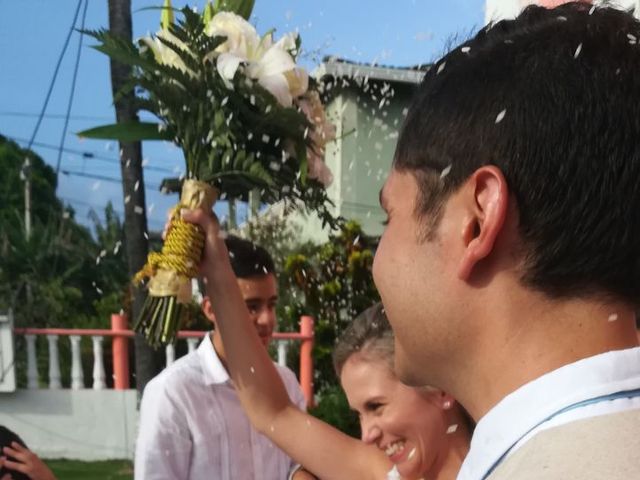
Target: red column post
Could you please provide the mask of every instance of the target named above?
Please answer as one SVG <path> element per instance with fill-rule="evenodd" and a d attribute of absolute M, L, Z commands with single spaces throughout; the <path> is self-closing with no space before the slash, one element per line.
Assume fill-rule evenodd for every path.
<path fill-rule="evenodd" d="M 128 337 L 116 335 L 112 339 L 112 350 L 114 378 L 114 390 L 124 390 L 129 389 L 129 366 L 128 343 Z M 118 331 L 127 330 L 128 327 L 126 315 L 112 314 L 111 319 L 111 330 Z"/>
<path fill-rule="evenodd" d="M 314 321 L 312 316 L 302 316 L 300 323 L 300 334 L 311 338 L 302 340 L 300 352 L 300 382 L 303 394 L 306 400 L 307 407 L 314 407 L 313 378 L 313 363 L 312 356 L 314 329 Z"/>

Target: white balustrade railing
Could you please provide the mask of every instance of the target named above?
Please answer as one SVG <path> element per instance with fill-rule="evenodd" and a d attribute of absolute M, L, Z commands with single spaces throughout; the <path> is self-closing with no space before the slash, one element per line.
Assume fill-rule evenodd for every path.
<path fill-rule="evenodd" d="M 86 388 L 82 363 L 82 338 L 89 335 L 66 334 L 45 334 L 48 347 L 48 389 L 62 389 L 60 367 L 60 357 L 58 345 L 59 338 L 68 336 L 71 349 L 71 389 L 78 390 Z M 91 335 L 93 356 L 92 385 L 93 390 L 101 390 L 106 388 L 106 377 L 104 361 L 104 351 L 103 347 L 104 335 Z M 24 334 L 27 349 L 27 389 L 39 389 L 39 375 L 37 361 L 37 335 L 32 333 Z M 290 339 L 274 339 L 277 343 L 277 363 L 283 366 L 287 365 L 287 355 Z M 166 366 L 170 366 L 176 359 L 176 343 L 165 346 Z M 189 337 L 184 339 L 187 345 L 187 353 L 194 352 L 202 338 Z"/>
<path fill-rule="evenodd" d="M 170 343 L 172 344 L 167 344 L 165 348 L 166 366 L 167 367 L 174 363 L 175 359 L 175 349 L 174 344 Z"/>
<path fill-rule="evenodd" d="M 25 338 L 27 345 L 27 387 L 30 389 L 37 389 L 39 386 L 38 379 L 39 377 L 37 365 L 36 346 L 36 341 L 37 337 L 33 334 L 26 334 Z"/>
<path fill-rule="evenodd" d="M 60 337 L 69 337 L 71 352 L 71 389 L 76 390 L 85 388 L 81 354 L 83 337 L 91 337 L 93 357 L 92 388 L 96 390 L 106 389 L 106 377 L 103 350 L 104 337 L 111 337 L 111 350 L 110 355 L 113 367 L 113 381 L 114 389 L 125 390 L 129 388 L 129 378 L 130 372 L 129 363 L 130 341 L 136 334 L 129 329 L 126 315 L 114 314 L 111 318 L 111 329 L 106 329 L 14 328 L 14 334 L 24 336 L 26 342 L 27 370 L 27 389 L 39 389 L 39 374 L 37 362 L 38 335 L 46 337 L 48 348 L 48 389 L 61 389 L 60 359 L 58 343 Z M 301 341 L 300 354 L 299 375 L 301 387 L 308 405 L 313 405 L 313 367 L 312 354 L 314 338 L 313 325 L 313 318 L 309 316 L 301 316 L 300 332 L 276 332 L 273 340 L 277 342 L 277 360 L 280 365 L 286 365 L 289 341 Z M 205 332 L 180 331 L 174 344 L 167 346 L 165 351 L 167 367 L 176 360 L 176 343 L 186 339 L 188 353 L 195 351 Z"/>
<path fill-rule="evenodd" d="M 49 350 L 49 389 L 61 389 L 61 380 L 59 360 L 58 345 L 58 335 L 47 335 L 48 346 Z"/>
<path fill-rule="evenodd" d="M 70 335 L 69 339 L 71 343 L 72 354 L 71 377 L 71 388 L 74 390 L 79 390 L 84 388 L 84 376 L 82 367 L 80 341 L 81 343 L 81 336 L 77 335 Z"/>

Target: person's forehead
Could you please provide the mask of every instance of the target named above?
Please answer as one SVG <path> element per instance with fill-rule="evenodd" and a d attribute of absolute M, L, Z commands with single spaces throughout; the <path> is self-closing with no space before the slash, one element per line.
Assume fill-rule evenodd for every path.
<path fill-rule="evenodd" d="M 277 295 L 277 282 L 274 274 L 270 273 L 265 275 L 260 275 L 244 278 L 237 278 L 238 284 L 242 293 L 244 298 L 252 297 L 268 299 Z"/>

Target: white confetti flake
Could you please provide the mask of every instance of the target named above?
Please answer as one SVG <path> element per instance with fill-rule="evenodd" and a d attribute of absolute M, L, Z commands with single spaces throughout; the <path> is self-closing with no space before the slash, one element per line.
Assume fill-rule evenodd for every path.
<path fill-rule="evenodd" d="M 129 196 L 128 194 L 126 197 L 125 195 L 124 203 L 127 204 L 130 202 L 131 198 L 130 194 Z"/>
<path fill-rule="evenodd" d="M 594 4 L 589 11 L 588 14 L 591 15 L 595 12 L 596 8 L 596 7 Z"/>
<path fill-rule="evenodd" d="M 255 374 L 255 369 L 252 365 L 250 368 L 251 373 L 254 374 Z"/>
<path fill-rule="evenodd" d="M 471 49 L 469 46 L 465 46 L 461 48 L 461 52 L 465 53 L 469 53 Z"/>
<path fill-rule="evenodd" d="M 439 66 L 436 72 L 436 75 L 438 75 L 444 70 L 446 63 L 447 62 L 442 62 Z"/>
<path fill-rule="evenodd" d="M 144 211 L 144 210 L 141 206 L 137 205 L 134 208 L 134 212 L 137 214 L 141 215 Z"/>
<path fill-rule="evenodd" d="M 392 469 L 387 473 L 387 480 L 401 480 L 401 477 L 397 469 L 397 467 L 395 464 Z"/>
<path fill-rule="evenodd" d="M 617 320 L 618 320 L 618 315 L 617 313 L 613 313 L 609 315 L 608 320 L 609 322 L 613 322 Z"/>
<path fill-rule="evenodd" d="M 121 241 L 117 241 L 114 247 L 113 254 L 116 255 L 117 255 L 122 244 L 122 242 Z"/>
<path fill-rule="evenodd" d="M 140 185 L 140 181 L 138 179 L 135 183 L 134 187 L 134 191 L 138 191 Z"/>
<path fill-rule="evenodd" d="M 99 189 L 101 185 L 101 183 L 100 181 L 96 181 L 92 186 L 92 190 L 95 191 Z"/>
<path fill-rule="evenodd" d="M 269 135 L 265 134 L 263 134 L 261 138 L 263 143 L 269 143 L 270 139 Z"/>
<path fill-rule="evenodd" d="M 148 208 L 148 212 L 150 215 L 153 211 L 155 207 L 155 204 L 153 203 L 151 203 Z"/>
<path fill-rule="evenodd" d="M 440 179 L 443 179 L 450 173 L 452 166 L 451 164 L 449 165 L 443 169 L 440 175 Z"/>
<path fill-rule="evenodd" d="M 228 97 L 224 97 L 221 102 L 221 106 L 223 106 L 223 107 L 228 103 L 229 97 L 227 96 Z"/>
<path fill-rule="evenodd" d="M 506 109 L 501 110 L 496 117 L 495 122 L 497 124 L 501 122 L 504 118 L 506 114 Z"/>
<path fill-rule="evenodd" d="M 576 49 L 576 50 L 574 54 L 574 59 L 577 59 L 581 52 L 583 43 L 580 43 Z"/>
<path fill-rule="evenodd" d="M 451 434 L 456 432 L 458 428 L 458 424 L 453 424 L 448 427 L 446 432 L 447 434 Z"/>

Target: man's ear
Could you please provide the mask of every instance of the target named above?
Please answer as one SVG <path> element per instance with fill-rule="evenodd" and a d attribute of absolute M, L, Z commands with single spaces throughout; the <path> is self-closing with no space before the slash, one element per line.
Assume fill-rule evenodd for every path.
<path fill-rule="evenodd" d="M 208 296 L 204 296 L 201 305 L 201 309 L 203 313 L 209 321 L 213 322 L 214 324 L 216 323 L 216 319 L 212 308 L 211 302 Z"/>
<path fill-rule="evenodd" d="M 506 180 L 500 169 L 494 166 L 483 166 L 475 171 L 463 187 L 463 202 L 466 212 L 462 228 L 462 239 L 464 243 L 464 252 L 458 266 L 458 277 L 463 280 L 468 280 L 475 266 L 482 260 L 490 255 L 504 224 L 508 206 L 508 188 Z"/>

